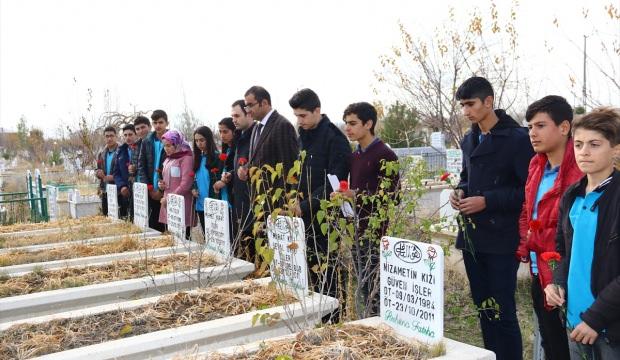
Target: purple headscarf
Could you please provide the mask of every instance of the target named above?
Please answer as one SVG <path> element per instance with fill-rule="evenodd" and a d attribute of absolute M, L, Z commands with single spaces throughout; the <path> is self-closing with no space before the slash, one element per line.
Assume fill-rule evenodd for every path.
<path fill-rule="evenodd" d="M 169 130 L 162 136 L 162 140 L 165 140 L 176 146 L 180 146 L 180 150 L 191 150 L 191 148 L 187 142 L 185 140 L 183 134 L 176 130 Z"/>

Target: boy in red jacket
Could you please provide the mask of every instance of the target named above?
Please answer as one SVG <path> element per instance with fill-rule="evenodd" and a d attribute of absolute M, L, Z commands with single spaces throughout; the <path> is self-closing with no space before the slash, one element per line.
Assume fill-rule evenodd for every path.
<path fill-rule="evenodd" d="M 520 244 L 517 250 L 517 257 L 523 262 L 530 262 L 530 269 L 532 276 L 531 294 L 534 308 L 537 317 L 546 360 L 569 359 L 568 341 L 558 310 L 549 306 L 545 300 L 543 289 L 554 280 L 548 263 L 541 258 L 542 253 L 555 251 L 556 246 L 555 242 L 559 203 L 568 186 L 578 181 L 582 175 L 575 161 L 572 138 L 570 138 L 571 122 L 573 118 L 573 109 L 562 96 L 549 95 L 531 104 L 526 111 L 530 141 L 537 154 L 531 159 L 525 190 L 525 200 L 519 222 Z"/>

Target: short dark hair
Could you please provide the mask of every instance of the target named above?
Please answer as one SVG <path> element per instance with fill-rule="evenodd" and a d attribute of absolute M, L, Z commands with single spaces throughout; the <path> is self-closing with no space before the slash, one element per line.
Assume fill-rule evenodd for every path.
<path fill-rule="evenodd" d="M 151 125 L 150 121 L 147 117 L 143 116 L 138 116 L 134 119 L 133 124 L 134 126 L 141 125 L 139 124 L 144 124 L 150 127 Z"/>
<path fill-rule="evenodd" d="M 247 115 L 247 113 L 245 109 L 245 101 L 242 99 L 234 102 L 233 103 L 231 106 L 232 107 L 239 106 L 244 114 L 245 115 Z"/>
<path fill-rule="evenodd" d="M 483 101 L 489 96 L 494 97 L 494 93 L 493 88 L 489 81 L 482 77 L 478 77 L 474 76 L 464 81 L 459 87 L 456 92 L 455 96 L 456 100 L 472 99 L 477 98 Z"/>
<path fill-rule="evenodd" d="M 168 118 L 166 112 L 162 110 L 156 110 L 152 112 L 151 118 L 154 122 L 155 121 L 161 118 L 162 118 L 167 122 L 168 122 Z"/>
<path fill-rule="evenodd" d="M 602 107 L 591 110 L 591 112 L 581 117 L 576 119 L 573 123 L 572 129 L 573 135 L 578 128 L 595 131 L 603 135 L 610 143 L 612 147 L 620 144 L 620 109 L 609 107 Z"/>
<path fill-rule="evenodd" d="M 308 88 L 303 88 L 305 89 L 300 90 L 293 95 L 289 101 L 289 105 L 294 109 L 301 109 L 309 111 L 313 111 L 317 108 L 320 108 L 321 106 L 320 100 L 317 94 L 312 90 Z"/>
<path fill-rule="evenodd" d="M 107 132 L 113 132 L 115 135 L 117 132 L 117 131 L 115 127 L 111 126 L 106 126 L 104 129 L 103 133 L 105 134 Z"/>
<path fill-rule="evenodd" d="M 258 103 L 260 103 L 264 100 L 267 100 L 268 104 L 271 105 L 271 98 L 269 92 L 264 88 L 260 86 L 253 86 L 248 89 L 244 95 L 244 96 L 248 96 L 251 94 L 253 95 Z M 245 102 L 244 105 L 245 107 Z"/>
<path fill-rule="evenodd" d="M 565 98 L 555 95 L 548 95 L 534 102 L 528 106 L 525 117 L 529 123 L 537 113 L 546 113 L 553 120 L 556 125 L 559 125 L 566 120 L 570 123 L 573 119 L 573 110 L 572 108 Z"/>
<path fill-rule="evenodd" d="M 135 126 L 132 124 L 125 124 L 122 128 L 122 132 L 127 131 L 127 130 L 131 131 L 135 133 L 136 132 L 135 130 Z"/>
<path fill-rule="evenodd" d="M 357 103 L 353 103 L 347 106 L 347 107 L 344 111 L 343 120 L 349 115 L 354 114 L 365 124 L 369 121 L 373 121 L 370 131 L 372 135 L 374 135 L 374 131 L 377 121 L 377 112 L 374 106 L 367 102 L 359 102 Z"/>

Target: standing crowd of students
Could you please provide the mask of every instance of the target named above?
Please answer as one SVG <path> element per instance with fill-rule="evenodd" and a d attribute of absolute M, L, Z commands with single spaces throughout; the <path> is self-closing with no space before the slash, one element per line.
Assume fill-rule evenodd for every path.
<path fill-rule="evenodd" d="M 485 347 L 495 352 L 498 359 L 522 359 L 522 338 L 518 323 L 515 298 L 517 270 L 520 262 L 529 263 L 532 278 L 531 295 L 547 359 L 620 359 L 620 176 L 612 160 L 620 151 L 620 111 L 610 108 L 599 108 L 573 121 L 573 110 L 564 97 L 549 95 L 531 104 L 526 111 L 527 128 L 523 127 L 502 110 L 494 109 L 494 89 L 485 78 L 473 77 L 463 83 L 456 92 L 463 114 L 473 125 L 462 140 L 463 166 L 459 183 L 450 198 L 450 204 L 465 219 L 458 233 L 456 247 L 461 249 L 474 303 L 479 309 L 479 318 Z M 178 194 L 185 198 L 187 226 L 204 225 L 203 199 L 207 197 L 225 200 L 229 203 L 234 234 L 242 233 L 233 251 L 238 256 L 253 261 L 256 249 L 250 237 L 254 206 L 250 194 L 249 168 L 282 164 L 285 175 L 305 151 L 299 188 L 302 193 L 292 212 L 303 219 L 307 229 L 316 225 L 321 200 L 328 199 L 338 192 L 346 198 L 375 194 L 385 174 L 384 162 L 398 160 L 393 151 L 374 134 L 378 111 L 367 102 L 352 103 L 344 110 L 345 135 L 321 111 L 319 96 L 310 89 L 300 90 L 288 101 L 297 119 L 298 130 L 272 107 L 269 93 L 262 87 L 254 86 L 246 91 L 244 99 L 233 102 L 230 115 L 217 124 L 222 144 L 218 150 L 211 128 L 203 126 L 196 129 L 190 146 L 179 131 L 169 129 L 165 111 L 155 110 L 150 120 L 141 116 L 122 128 L 123 146 L 116 144 L 116 128 L 104 129 L 106 148 L 98 155 L 97 176 L 101 181 L 103 212 L 107 211 L 105 184 L 117 184 L 121 216 L 131 217 L 131 191 L 133 182 L 147 183 L 149 191 L 149 227 L 163 231 L 166 224 L 166 194 Z M 308 237 L 308 263 L 311 268 L 328 249 L 328 241 L 320 230 Z M 378 241 L 385 232 L 385 225 L 354 256 L 371 256 L 373 266 L 377 266 Z M 327 173 L 349 181 L 349 188 L 332 189 L 327 179 Z M 394 191 L 399 183 L 398 174 L 390 175 Z M 357 213 L 372 212 L 357 201 Z M 364 220 L 356 224 L 356 231 L 365 232 Z M 498 307 L 483 308 L 490 298 Z M 358 144 L 353 153 L 348 139 Z M 318 281 L 310 271 L 311 282 Z M 329 285 L 326 293 L 334 294 Z"/>

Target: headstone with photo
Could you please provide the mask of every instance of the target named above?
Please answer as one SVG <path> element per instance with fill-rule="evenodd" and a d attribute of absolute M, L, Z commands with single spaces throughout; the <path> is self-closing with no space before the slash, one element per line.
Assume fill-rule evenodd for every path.
<path fill-rule="evenodd" d="M 133 183 L 133 196 L 134 224 L 142 229 L 146 229 L 148 226 L 148 193 L 147 184 L 141 183 Z"/>
<path fill-rule="evenodd" d="M 219 255 L 223 258 L 228 258 L 231 254 L 231 247 L 229 221 L 229 207 L 227 201 L 205 198 L 204 201 L 204 209 L 205 227 L 204 231 L 205 237 L 205 243 L 207 250 Z"/>
<path fill-rule="evenodd" d="M 274 282 L 295 294 L 298 300 L 308 295 L 308 274 L 306 254 L 305 229 L 304 224 L 302 219 L 297 217 L 277 216 L 274 222 L 270 215 L 267 221 L 267 231 L 269 243 L 269 247 L 274 250 L 274 255 L 273 260 L 270 265 L 271 276 Z"/>
<path fill-rule="evenodd" d="M 117 188 L 115 184 L 106 184 L 107 203 L 108 207 L 108 212 L 107 217 L 114 219 L 119 219 L 119 208 L 118 203 Z"/>
<path fill-rule="evenodd" d="M 380 263 L 381 303 L 380 310 L 382 321 L 390 326 L 398 333 L 404 336 L 414 338 L 427 343 L 436 343 L 442 340 L 443 336 L 444 306 L 444 258 L 443 251 L 440 246 L 391 237 L 382 237 L 380 247 L 381 254 Z"/>
<path fill-rule="evenodd" d="M 458 149 L 446 149 L 446 156 L 447 166 L 446 170 L 450 173 L 459 176 L 462 170 L 462 150 Z"/>
<path fill-rule="evenodd" d="M 174 194 L 168 194 L 167 199 L 167 225 L 168 231 L 172 234 L 175 241 L 184 241 L 185 237 L 185 221 L 186 223 L 185 214 L 185 201 L 183 196 Z"/>

